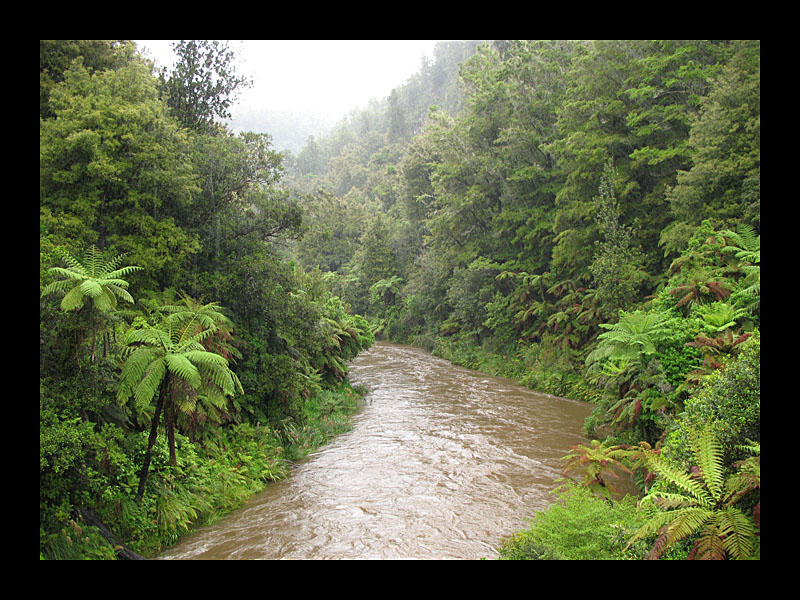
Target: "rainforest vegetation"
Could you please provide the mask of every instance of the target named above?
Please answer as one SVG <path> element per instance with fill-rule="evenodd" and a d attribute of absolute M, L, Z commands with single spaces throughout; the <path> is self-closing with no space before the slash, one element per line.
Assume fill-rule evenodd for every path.
<path fill-rule="evenodd" d="M 270 481 L 287 475 L 287 462 L 343 430 L 361 392 L 347 385 L 347 362 L 378 338 L 423 346 L 455 363 L 515 379 L 532 389 L 593 403 L 583 432 L 591 442 L 568 449 L 553 507 L 531 516 L 530 527 L 501 542 L 501 559 L 760 559 L 760 42 L 751 40 L 488 41 L 441 42 L 415 75 L 384 99 L 354 112 L 296 153 L 274 151 L 268 133 L 231 133 L 223 122 L 246 80 L 236 75 L 226 45 L 198 40 L 176 43 L 177 65 L 171 72 L 156 69 L 127 41 L 41 41 L 40 52 L 40 558 L 102 558 L 151 556 L 189 530 L 229 510 Z M 621 498 L 612 485 L 618 476 L 632 477 L 642 491 L 638 498 Z"/>

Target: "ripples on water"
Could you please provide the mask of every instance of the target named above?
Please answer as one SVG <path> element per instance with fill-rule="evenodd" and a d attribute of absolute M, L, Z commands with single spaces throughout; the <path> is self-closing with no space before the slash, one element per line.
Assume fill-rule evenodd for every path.
<path fill-rule="evenodd" d="M 354 428 L 300 462 L 288 480 L 274 483 L 235 513 L 180 540 L 178 544 L 161 555 L 163 559 L 466 559 L 493 558 L 501 538 L 526 525 L 524 520 L 553 502 L 554 480 L 560 477 L 561 459 L 573 444 L 586 442 L 580 431 L 591 407 L 585 403 L 536 393 L 507 380 L 460 368 L 419 349 L 379 342 L 352 362 L 350 380 L 371 390 L 363 406 L 353 418 Z"/>

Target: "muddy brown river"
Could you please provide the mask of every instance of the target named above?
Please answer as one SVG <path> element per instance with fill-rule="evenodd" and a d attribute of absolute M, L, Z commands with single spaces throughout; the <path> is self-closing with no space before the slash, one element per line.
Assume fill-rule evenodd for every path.
<path fill-rule="evenodd" d="M 526 525 L 525 519 L 553 503 L 553 482 L 561 476 L 561 459 L 573 444 L 586 443 L 581 426 L 592 408 L 588 403 L 536 393 L 506 379 L 490 376 L 453 365 L 418 348 L 379 342 L 351 363 L 350 380 L 371 390 L 353 420 L 353 429 L 298 463 L 289 479 L 272 484 L 232 514 L 185 537 L 159 557 L 163 559 L 475 559 L 496 557 L 500 540 Z"/>

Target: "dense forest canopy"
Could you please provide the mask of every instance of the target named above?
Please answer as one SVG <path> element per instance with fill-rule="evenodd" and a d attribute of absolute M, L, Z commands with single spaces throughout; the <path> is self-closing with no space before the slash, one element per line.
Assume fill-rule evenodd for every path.
<path fill-rule="evenodd" d="M 424 346 L 455 362 L 513 377 L 534 389 L 595 403 L 585 429 L 600 453 L 614 444 L 654 449 L 676 465 L 695 465 L 689 448 L 719 449 L 720 480 L 747 461 L 760 441 L 760 44 L 757 40 L 516 40 L 441 42 L 416 75 L 294 152 L 275 152 L 269 133 L 232 132 L 222 123 L 246 80 L 235 73 L 229 49 L 219 42 L 183 41 L 174 46 L 178 61 L 173 71 L 159 71 L 128 41 L 40 41 L 40 541 L 46 556 L 68 555 L 60 530 L 80 517 L 115 524 L 118 536 L 141 551 L 185 530 L 197 515 L 144 528 L 147 511 L 163 511 L 163 490 L 181 478 L 182 464 L 202 465 L 224 443 L 260 443 L 264 425 L 279 445 L 308 420 L 308 407 L 346 379 L 347 362 L 377 337 Z M 669 537 L 657 527 L 638 536 L 656 540 L 653 557 L 689 535 L 693 555 L 745 557 L 759 550 L 698 531 Z M 644 473 L 675 473 L 643 450 Z M 760 526 L 760 503 L 747 496 L 747 527 Z M 717 426 L 716 437 L 695 432 L 709 422 Z M 704 506 L 714 524 L 722 508 Z M 87 535 L 86 552 L 102 553 Z"/>

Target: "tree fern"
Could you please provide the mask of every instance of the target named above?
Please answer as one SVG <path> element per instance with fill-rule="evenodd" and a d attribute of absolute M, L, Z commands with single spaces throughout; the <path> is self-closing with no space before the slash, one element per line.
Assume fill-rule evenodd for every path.
<path fill-rule="evenodd" d="M 146 408 L 157 394 L 159 398 L 151 425 L 151 431 L 136 500 L 141 500 L 157 433 L 158 418 L 161 410 L 165 411 L 171 464 L 176 465 L 174 434 L 176 410 L 185 413 L 195 409 L 198 399 L 208 399 L 215 408 L 222 408 L 227 397 L 243 391 L 238 378 L 230 369 L 227 358 L 205 349 L 202 342 L 217 331 L 214 323 L 184 312 L 179 315 L 169 307 L 161 312 L 166 315 L 157 325 L 130 331 L 127 336 L 129 350 L 121 374 L 117 397 L 121 403 L 133 396 L 138 410 Z"/>
<path fill-rule="evenodd" d="M 608 359 L 622 359 L 635 360 L 655 353 L 656 349 L 655 344 L 660 335 L 665 331 L 663 315 L 657 312 L 634 311 L 629 313 L 622 313 L 618 322 L 613 324 L 600 324 L 600 328 L 608 330 L 598 336 L 599 344 L 587 357 L 586 361 L 588 365 Z"/>
<path fill-rule="evenodd" d="M 659 558 L 665 550 L 681 540 L 690 536 L 698 536 L 691 557 L 719 559 L 725 558 L 746 559 L 752 555 L 756 533 L 753 523 L 734 503 L 742 497 L 735 491 L 741 488 L 731 484 L 733 476 L 724 478 L 721 447 L 713 428 L 708 426 L 701 431 L 689 434 L 695 466 L 688 472 L 674 466 L 659 453 L 642 449 L 638 456 L 648 468 L 654 472 L 665 482 L 678 489 L 678 493 L 652 490 L 640 502 L 651 500 L 661 510 L 644 525 L 629 541 L 628 547 L 638 540 L 657 533 L 657 539 L 648 558 Z"/>
<path fill-rule="evenodd" d="M 51 283 L 42 290 L 41 297 L 58 290 L 67 292 L 61 302 L 61 309 L 68 312 L 82 307 L 89 297 L 95 307 L 102 312 L 107 312 L 117 307 L 117 297 L 133 304 L 133 299 L 127 291 L 128 283 L 123 277 L 142 268 L 134 266 L 118 267 L 124 255 L 107 256 L 93 245 L 87 250 L 82 262 L 60 248 L 58 252 L 68 267 L 52 267 L 50 271 L 65 278 Z"/>

